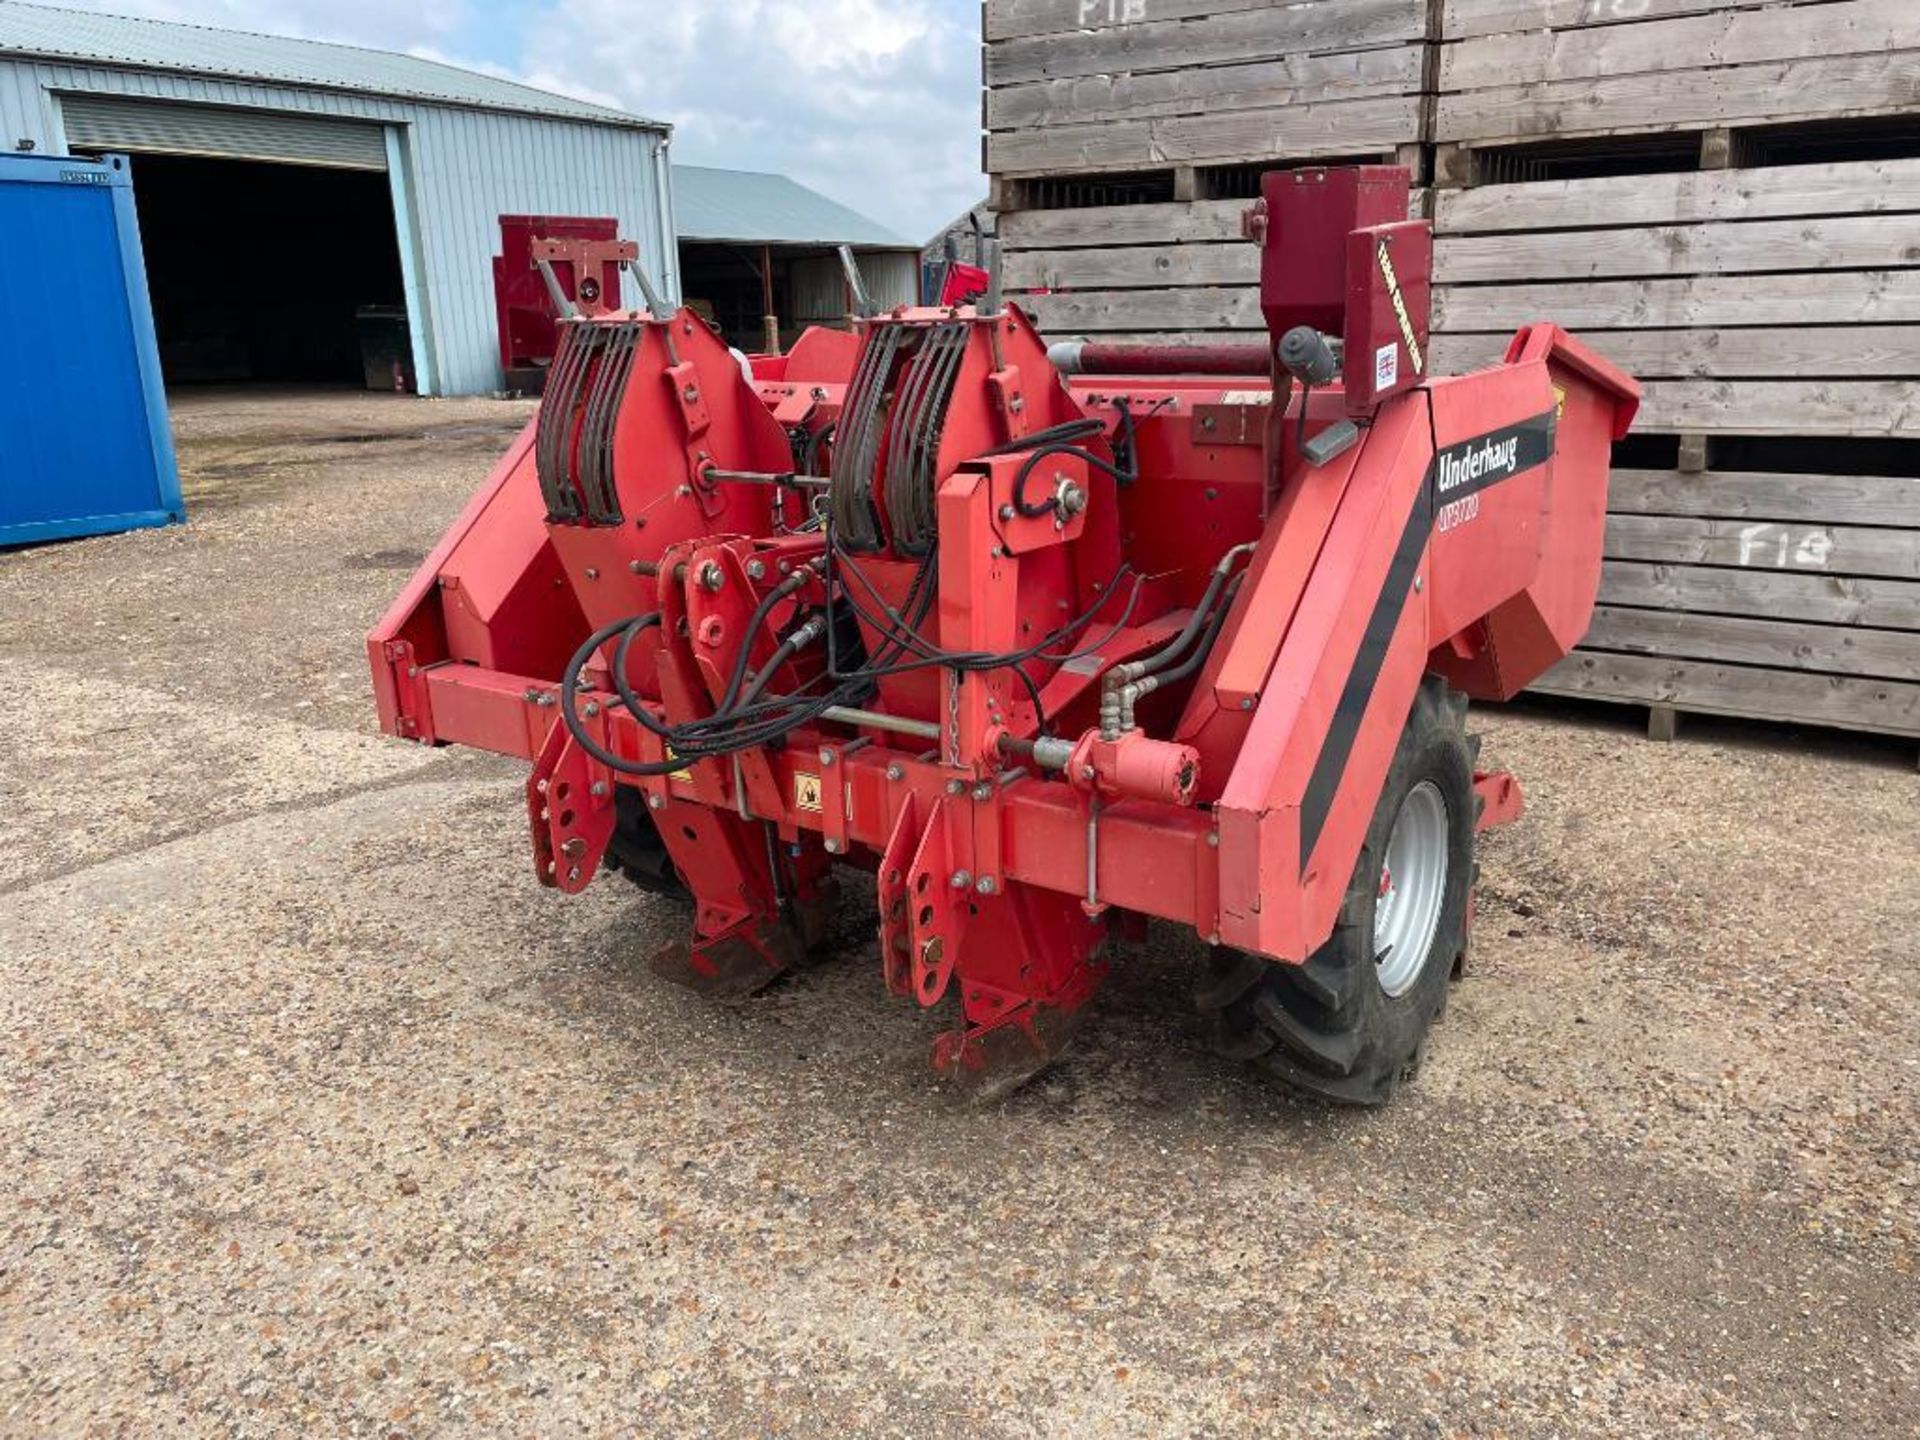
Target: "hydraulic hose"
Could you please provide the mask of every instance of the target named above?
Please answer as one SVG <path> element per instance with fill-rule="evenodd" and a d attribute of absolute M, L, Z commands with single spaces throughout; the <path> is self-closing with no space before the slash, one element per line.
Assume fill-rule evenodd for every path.
<path fill-rule="evenodd" d="M 1224 618 L 1229 603 L 1221 600 L 1236 558 L 1257 548 L 1253 541 L 1229 548 L 1216 563 L 1207 586 L 1185 625 L 1169 642 L 1145 657 L 1111 668 L 1102 679 L 1101 726 L 1104 737 L 1114 739 L 1130 722 L 1130 707 L 1124 699 L 1126 688 L 1177 663 L 1204 631 L 1208 631 L 1217 616 Z M 1182 668 L 1173 679 L 1192 672 Z M 1205 645 L 1195 654 L 1205 654 Z"/>
<path fill-rule="evenodd" d="M 598 743 L 587 731 L 576 709 L 577 687 L 582 670 L 602 645 L 635 623 L 634 619 L 622 619 L 602 627 L 591 635 L 570 660 L 561 682 L 558 699 L 562 719 L 573 738 L 589 756 L 618 773 L 636 776 L 661 776 L 680 768 L 684 762 L 677 759 L 663 762 L 642 762 L 629 760 L 614 754 Z M 657 614 L 651 618 L 655 624 L 659 618 Z"/>

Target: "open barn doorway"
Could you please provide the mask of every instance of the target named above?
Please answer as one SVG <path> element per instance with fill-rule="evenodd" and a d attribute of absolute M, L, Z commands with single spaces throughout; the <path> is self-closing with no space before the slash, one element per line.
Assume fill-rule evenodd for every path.
<path fill-rule="evenodd" d="M 404 287 L 388 176 L 374 171 L 146 153 L 133 159 L 134 189 L 163 372 L 169 385 L 246 382 L 351 384 L 383 389 L 406 388 L 411 368 L 404 318 Z"/>

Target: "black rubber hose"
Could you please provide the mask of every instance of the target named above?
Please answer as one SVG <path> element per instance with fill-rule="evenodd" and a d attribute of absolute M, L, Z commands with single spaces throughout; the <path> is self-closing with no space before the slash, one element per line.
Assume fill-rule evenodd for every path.
<path fill-rule="evenodd" d="M 982 452 L 979 458 L 990 458 L 1014 453 L 1042 445 L 1087 438 L 1106 429 L 1104 422 L 1094 417 L 1084 417 L 1077 420 L 1066 421 L 1009 441 Z"/>
<path fill-rule="evenodd" d="M 595 631 L 570 660 L 561 682 L 558 699 L 562 719 L 573 738 L 588 755 L 618 773 L 636 776 L 662 776 L 682 768 L 683 761 L 641 762 L 628 760 L 609 751 L 588 734 L 575 708 L 575 697 L 580 674 L 601 646 L 635 622 L 629 618 L 614 622 Z"/>
<path fill-rule="evenodd" d="M 1207 657 L 1230 611 L 1242 577 L 1236 577 L 1217 609 L 1213 613 L 1200 644 L 1174 669 L 1154 673 L 1152 677 L 1156 683 L 1156 688 L 1179 682 L 1193 673 Z"/>
<path fill-rule="evenodd" d="M 1230 572 L 1216 568 L 1199 602 L 1181 631 L 1162 647 L 1137 661 L 1129 662 L 1128 669 L 1134 680 L 1141 679 L 1178 659 L 1194 641 L 1207 624 Z"/>

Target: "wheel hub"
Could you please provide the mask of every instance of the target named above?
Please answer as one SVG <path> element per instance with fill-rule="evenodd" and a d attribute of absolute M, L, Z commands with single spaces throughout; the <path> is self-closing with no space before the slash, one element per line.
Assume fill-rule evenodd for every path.
<path fill-rule="evenodd" d="M 1448 813 L 1445 798 L 1434 781 L 1423 781 L 1407 793 L 1395 818 L 1381 870 L 1374 917 L 1373 938 L 1379 984 L 1389 996 L 1398 997 L 1411 988 L 1425 968 L 1437 931 L 1446 891 L 1448 863 Z"/>

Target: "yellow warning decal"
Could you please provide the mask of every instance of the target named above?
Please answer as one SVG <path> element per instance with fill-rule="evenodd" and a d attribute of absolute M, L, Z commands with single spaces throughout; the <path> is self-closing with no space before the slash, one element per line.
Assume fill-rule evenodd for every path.
<path fill-rule="evenodd" d="M 817 812 L 822 811 L 822 783 L 819 775 L 796 771 L 793 778 L 794 800 L 796 808 Z"/>
<path fill-rule="evenodd" d="M 1566 388 L 1554 384 L 1553 389 L 1556 401 L 1555 408 L 1556 419 L 1563 418 L 1564 414 L 1567 396 Z"/>
<path fill-rule="evenodd" d="M 693 778 L 688 768 L 684 767 L 668 772 L 668 778 L 678 780 L 687 783 L 691 783 Z M 677 758 L 670 745 L 663 745 L 664 759 L 671 762 Z"/>
<path fill-rule="evenodd" d="M 1377 250 L 1377 262 L 1415 374 L 1424 374 L 1425 360 L 1397 276 L 1387 242 L 1382 239 Z"/>

